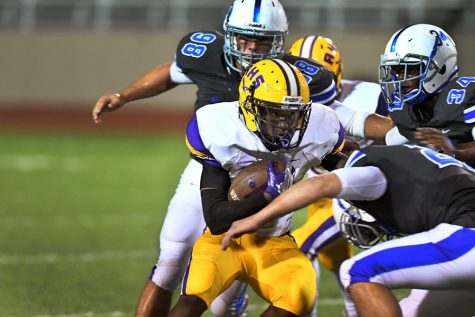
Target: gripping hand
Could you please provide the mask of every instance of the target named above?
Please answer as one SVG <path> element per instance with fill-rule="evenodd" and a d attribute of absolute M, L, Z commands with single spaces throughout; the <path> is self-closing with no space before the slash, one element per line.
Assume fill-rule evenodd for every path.
<path fill-rule="evenodd" d="M 278 162 L 273 160 L 269 160 L 267 168 L 267 187 L 265 191 L 275 199 L 281 192 L 281 186 L 286 179 L 285 164 L 283 168 L 276 163 L 283 163 L 282 161 Z"/>

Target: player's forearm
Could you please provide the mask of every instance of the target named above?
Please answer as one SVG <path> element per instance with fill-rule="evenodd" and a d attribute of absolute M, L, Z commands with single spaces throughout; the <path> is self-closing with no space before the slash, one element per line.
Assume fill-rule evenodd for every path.
<path fill-rule="evenodd" d="M 238 201 L 228 201 L 227 196 L 230 184 L 229 172 L 223 168 L 203 162 L 203 169 L 201 177 L 200 187 L 203 211 L 205 221 L 212 234 L 221 234 L 228 230 L 231 225 L 234 221 L 239 220 L 254 214 L 268 204 L 267 198 L 262 194 L 257 195 Z"/>
<path fill-rule="evenodd" d="M 211 202 L 210 196 L 216 196 L 216 192 L 213 194 L 211 190 L 206 194 L 204 196 L 202 192 L 204 218 L 207 226 L 209 227 L 212 234 L 221 234 L 227 231 L 233 222 L 247 217 L 252 215 L 267 205 L 268 202 L 263 193 L 240 201 L 228 201 L 222 198 Z"/>
<path fill-rule="evenodd" d="M 127 87 L 119 91 L 121 98 L 123 98 L 124 102 L 129 102 L 135 100 L 146 98 L 158 95 L 175 87 L 177 84 L 173 83 L 171 79 L 170 73 L 170 69 L 171 63 L 167 63 L 158 66 L 154 68 L 137 80 L 131 84 Z"/>
<path fill-rule="evenodd" d="M 306 179 L 292 186 L 280 195 L 258 213 L 252 216 L 259 227 L 267 222 L 307 206 L 324 197 L 335 197 L 341 190 L 340 184 L 337 176 L 332 173 L 327 173 Z"/>
<path fill-rule="evenodd" d="M 456 146 L 456 147 L 453 151 L 453 156 L 459 160 L 462 161 L 466 162 L 473 163 L 475 162 L 475 142 L 470 142 L 468 143 L 460 144 Z"/>
<path fill-rule="evenodd" d="M 391 119 L 377 114 L 371 114 L 366 118 L 364 131 L 365 137 L 370 139 L 384 141 L 387 132 L 393 128 L 393 123 Z"/>

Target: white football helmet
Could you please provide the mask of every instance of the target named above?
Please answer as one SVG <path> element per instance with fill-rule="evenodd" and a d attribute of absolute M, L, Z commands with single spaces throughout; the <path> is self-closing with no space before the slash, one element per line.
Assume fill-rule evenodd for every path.
<path fill-rule="evenodd" d="M 288 27 L 287 18 L 283 8 L 279 1 L 275 0 L 236 0 L 229 10 L 224 20 L 223 26 L 225 33 L 224 55 L 227 65 L 234 70 L 242 74 L 251 65 L 257 61 L 267 58 L 274 58 L 279 57 L 283 54 L 283 50 L 285 38 L 288 32 Z M 239 38 L 247 40 L 262 41 L 270 41 L 270 50 L 265 53 L 256 53 L 242 52 L 239 47 Z M 236 63 L 240 63 L 240 69 Z"/>
<path fill-rule="evenodd" d="M 440 92 L 450 80 L 458 74 L 457 53 L 454 41 L 446 32 L 439 27 L 427 24 L 417 24 L 398 30 L 390 39 L 381 58 L 379 70 L 379 82 L 388 103 L 393 107 L 401 107 L 403 103 L 408 102 L 412 104 L 416 104 L 431 96 Z M 414 84 L 418 81 L 418 85 Z"/>
<path fill-rule="evenodd" d="M 379 223 L 375 218 L 365 211 L 352 205 L 346 201 L 341 199 L 333 199 L 333 213 L 336 224 L 339 226 L 341 234 L 347 241 L 356 246 L 363 249 L 367 249 L 381 242 L 387 241 L 399 236 L 402 236 L 393 230 Z"/>

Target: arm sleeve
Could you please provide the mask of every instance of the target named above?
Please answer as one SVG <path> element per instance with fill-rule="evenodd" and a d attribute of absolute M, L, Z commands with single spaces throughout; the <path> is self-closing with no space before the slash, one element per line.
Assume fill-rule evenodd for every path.
<path fill-rule="evenodd" d="M 267 205 L 268 201 L 262 193 L 243 200 L 237 201 L 228 201 L 227 195 L 230 185 L 230 180 L 228 171 L 220 167 L 208 164 L 203 162 L 203 168 L 200 187 L 204 219 L 212 234 L 221 234 L 227 231 L 233 222 L 251 215 L 255 213 Z"/>
<path fill-rule="evenodd" d="M 170 75 L 172 82 L 174 82 L 176 84 L 191 84 L 194 82 L 185 74 L 184 74 L 177 64 L 176 62 L 173 62 L 170 68 Z"/>
<path fill-rule="evenodd" d="M 397 145 L 404 144 L 409 142 L 408 139 L 401 135 L 397 127 L 397 125 L 387 132 L 385 138 L 386 145 Z"/>
<path fill-rule="evenodd" d="M 345 130 L 349 135 L 361 137 L 365 137 L 364 131 L 366 118 L 371 114 L 369 112 L 359 111 L 350 108 L 345 106 L 339 101 L 334 101 L 330 106 L 336 113 Z"/>
<path fill-rule="evenodd" d="M 366 166 L 362 167 L 356 167 L 344 168 L 333 171 L 340 179 L 342 190 L 337 197 L 347 200 L 375 200 L 381 197 L 385 192 L 387 188 L 387 180 L 383 172 L 378 167 L 372 166 Z"/>

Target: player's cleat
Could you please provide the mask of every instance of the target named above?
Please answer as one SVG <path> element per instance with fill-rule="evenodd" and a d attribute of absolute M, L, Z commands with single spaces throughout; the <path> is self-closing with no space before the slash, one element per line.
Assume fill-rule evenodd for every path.
<path fill-rule="evenodd" d="M 231 314 L 230 317 L 246 317 L 248 314 L 249 297 L 247 293 L 246 294 L 247 287 L 245 287 L 238 298 L 231 304 L 230 310 Z"/>

